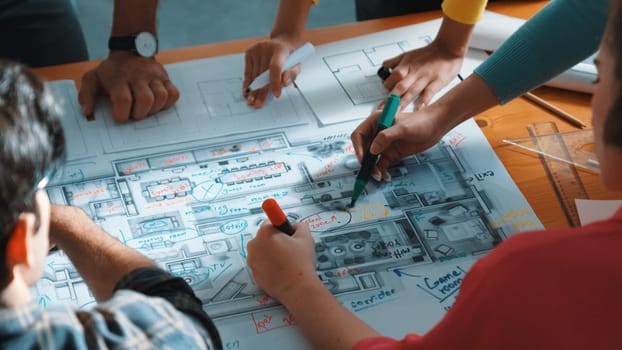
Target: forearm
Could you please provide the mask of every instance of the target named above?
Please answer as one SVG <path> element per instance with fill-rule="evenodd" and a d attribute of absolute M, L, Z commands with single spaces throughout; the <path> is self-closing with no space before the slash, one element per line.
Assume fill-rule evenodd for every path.
<path fill-rule="evenodd" d="M 280 0 L 276 18 L 270 37 L 273 38 L 279 36 L 284 36 L 299 41 L 304 31 L 304 27 L 312 5 L 311 0 Z"/>
<path fill-rule="evenodd" d="M 471 74 L 468 78 L 450 90 L 438 100 L 426 108 L 435 116 L 438 128 L 442 129 L 444 134 L 462 122 L 486 110 L 499 104 L 499 101 L 491 88 L 476 74 Z"/>
<path fill-rule="evenodd" d="M 458 57 L 464 57 L 468 50 L 469 40 L 473 31 L 474 25 L 461 23 L 452 19 L 445 15 L 440 28 L 434 41 L 446 50 L 445 51 L 450 53 Z"/>
<path fill-rule="evenodd" d="M 501 102 L 504 103 L 536 87 L 572 66 L 596 51 L 607 19 L 608 0 L 602 0 L 557 0 L 550 3 L 520 28 L 493 53 L 494 54 L 475 70 L 493 90 Z"/>
<path fill-rule="evenodd" d="M 52 239 L 64 252 L 72 262 L 84 280 L 93 292 L 98 300 L 104 300 L 109 299 L 113 292 L 113 288 L 124 275 L 138 268 L 150 266 L 155 266 L 154 263 L 138 252 L 126 246 L 100 229 L 81 209 L 63 206 L 52 206 L 52 210 L 50 231 Z"/>
<path fill-rule="evenodd" d="M 157 33 L 156 22 L 156 17 L 158 0 L 114 0 L 114 6 L 111 36 L 125 36 L 134 34 L 145 31 L 153 33 Z"/>
<path fill-rule="evenodd" d="M 307 283 L 298 283 L 295 290 L 288 292 L 281 301 L 294 317 L 297 325 L 316 349 L 350 349 L 360 340 L 369 337 L 379 335 L 376 331 L 344 307 L 322 284 L 314 275 Z"/>

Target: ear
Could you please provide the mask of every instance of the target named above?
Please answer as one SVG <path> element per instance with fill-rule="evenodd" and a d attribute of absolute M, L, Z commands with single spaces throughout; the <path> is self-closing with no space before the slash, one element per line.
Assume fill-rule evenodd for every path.
<path fill-rule="evenodd" d="M 23 264 L 30 265 L 28 250 L 28 237 L 34 233 L 35 227 L 35 221 L 34 214 L 30 213 L 21 213 L 19 217 L 14 229 L 9 239 L 7 246 L 7 264 L 11 267 L 17 264 Z"/>

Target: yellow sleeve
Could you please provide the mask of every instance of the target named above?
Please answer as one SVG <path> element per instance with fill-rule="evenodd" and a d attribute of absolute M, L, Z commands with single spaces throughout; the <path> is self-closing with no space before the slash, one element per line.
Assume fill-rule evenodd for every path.
<path fill-rule="evenodd" d="M 442 4 L 442 9 L 444 14 L 455 21 L 466 24 L 474 24 L 479 21 L 485 9 L 488 0 L 444 0 Z"/>
<path fill-rule="evenodd" d="M 319 0 L 311 0 L 311 1 L 313 5 L 317 5 L 319 2 Z"/>

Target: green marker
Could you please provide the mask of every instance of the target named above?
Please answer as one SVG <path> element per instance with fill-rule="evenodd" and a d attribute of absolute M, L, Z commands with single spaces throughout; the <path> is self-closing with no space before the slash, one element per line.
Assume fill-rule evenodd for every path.
<path fill-rule="evenodd" d="M 350 207 L 354 207 L 356 201 L 367 185 L 373 169 L 378 159 L 378 155 L 372 155 L 368 148 L 363 158 L 362 164 L 357 176 L 354 186 Z M 400 104 L 400 97 L 392 93 L 388 98 L 376 126 L 374 137 L 375 138 L 379 132 L 392 126 L 395 118 L 395 116 Z"/>

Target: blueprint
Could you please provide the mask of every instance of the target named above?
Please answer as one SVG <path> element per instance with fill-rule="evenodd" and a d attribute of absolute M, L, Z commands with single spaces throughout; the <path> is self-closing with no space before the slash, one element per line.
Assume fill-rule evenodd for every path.
<path fill-rule="evenodd" d="M 440 19 L 411 26 L 403 27 L 318 46 L 314 55 L 303 62 L 302 73 L 297 79 L 297 85 L 323 125 L 328 125 L 361 118 L 370 114 L 384 98 L 387 92 L 377 74 L 378 69 L 382 66 L 383 61 L 408 51 L 425 46 L 431 42 L 440 24 Z M 474 68 L 488 56 L 483 50 L 469 50 L 460 73 L 453 84 L 470 75 Z M 438 97 L 448 90 L 448 87 L 439 92 Z M 304 74 L 311 70 L 314 74 Z"/>
<path fill-rule="evenodd" d="M 227 349 L 291 349 L 311 348 L 300 334 L 293 315 L 256 287 L 246 263 L 246 245 L 266 218 L 260 204 L 269 197 L 277 200 L 291 221 L 308 223 L 315 240 L 317 274 L 326 287 L 347 307 L 380 332 L 395 337 L 429 330 L 451 307 L 465 274 L 475 261 L 514 233 L 543 227 L 474 122 L 470 119 L 447 134 L 437 146 L 392 165 L 390 182 L 370 182 L 354 208 L 347 209 L 359 164 L 348 136 L 361 119 L 321 121 L 322 110 L 318 110 L 304 90 L 289 89 L 289 98 L 273 99 L 259 115 L 245 107 L 237 94 L 241 80 L 225 68 L 195 72 L 196 67 L 238 64 L 240 55 L 167 66 L 184 96 L 174 109 L 140 122 L 116 125 L 103 113 L 90 123 L 79 115 L 72 83 L 52 82 L 53 91 L 64 100 L 66 112 L 63 122 L 71 150 L 64 170 L 47 189 L 52 202 L 80 207 L 106 232 L 155 261 L 160 267 L 188 281 L 219 329 Z M 338 110 L 346 102 L 354 108 L 382 99 L 382 92 L 369 74 L 350 75 L 344 64 L 379 54 L 375 62 L 413 46 L 402 41 L 388 42 L 385 46 L 361 44 L 355 51 L 348 42 L 342 47 L 334 44 L 325 61 L 340 69 L 326 84 L 325 90 L 339 88 L 346 95 L 333 107 Z M 67 303 L 83 308 L 94 306 L 94 297 L 62 250 L 50 254 L 42 278 L 33 289 L 40 304 Z M 188 126 L 198 118 L 215 127 L 206 134 L 198 132 L 204 125 Z M 413 37 L 421 37 L 427 30 L 412 26 Z M 302 75 L 317 73 L 304 66 Z"/>
<path fill-rule="evenodd" d="M 299 91 L 291 87 L 284 89 L 279 103 L 268 103 L 265 108 L 257 109 L 248 106 L 242 94 L 243 66 L 243 55 L 231 55 L 167 65 L 170 80 L 178 87 L 181 97 L 174 107 L 150 117 L 138 123 L 117 124 L 112 119 L 109 104 L 100 102 L 96 116 L 97 122 L 105 123 L 103 130 L 106 136 L 102 140 L 106 152 L 110 153 L 158 146 L 162 144 L 183 143 L 190 141 L 243 132 L 271 129 L 276 125 L 284 127 L 309 123 L 312 115 Z"/>

